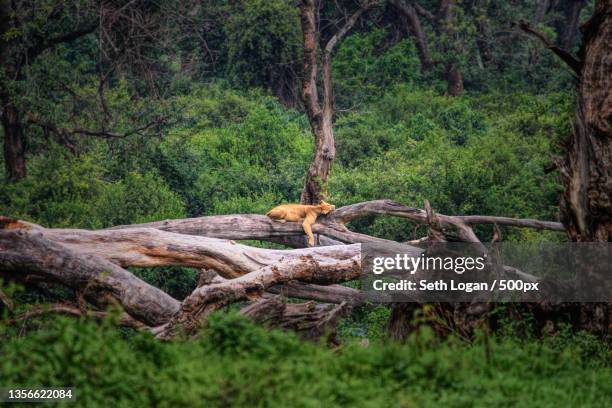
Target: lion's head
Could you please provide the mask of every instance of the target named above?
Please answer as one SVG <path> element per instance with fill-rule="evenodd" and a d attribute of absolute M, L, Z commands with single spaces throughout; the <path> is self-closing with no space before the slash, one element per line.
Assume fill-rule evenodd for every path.
<path fill-rule="evenodd" d="M 335 206 L 328 203 L 322 200 L 319 204 L 318 206 L 321 211 L 322 214 L 328 214 L 335 209 Z"/>

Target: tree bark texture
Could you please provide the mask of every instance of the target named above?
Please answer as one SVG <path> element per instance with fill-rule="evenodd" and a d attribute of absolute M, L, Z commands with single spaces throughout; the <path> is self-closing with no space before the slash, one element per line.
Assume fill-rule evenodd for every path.
<path fill-rule="evenodd" d="M 19 181 L 25 178 L 27 174 L 26 166 L 25 147 L 25 142 L 23 130 L 18 109 L 12 103 L 8 98 L 2 98 L 2 115 L 1 119 L 4 136 L 4 156 L 6 173 L 10 181 Z"/>
<path fill-rule="evenodd" d="M 574 241 L 612 241 L 612 58 L 612 3 L 608 0 L 599 0 L 592 18 L 582 27 L 583 35 L 583 43 L 580 51 L 581 67 L 578 90 L 578 97 L 573 132 L 565 146 L 566 157 L 559 167 L 565 187 L 561 202 L 562 221 L 567 230 L 569 237 Z"/>
<path fill-rule="evenodd" d="M 318 10 L 315 0 L 300 0 L 300 14 L 303 37 L 303 76 L 301 94 L 304 105 L 315 140 L 315 153 L 308 170 L 301 198 L 302 204 L 317 204 L 322 200 L 326 199 L 326 184 L 330 174 L 335 156 L 335 144 L 332 124 L 334 109 L 334 98 L 331 61 L 333 51 L 338 42 L 348 33 L 362 15 L 374 3 L 366 3 L 347 19 L 343 26 L 332 36 L 323 49 L 321 59 L 322 67 L 323 105 L 319 101 L 318 87 L 317 83 L 319 51 L 317 21 Z"/>

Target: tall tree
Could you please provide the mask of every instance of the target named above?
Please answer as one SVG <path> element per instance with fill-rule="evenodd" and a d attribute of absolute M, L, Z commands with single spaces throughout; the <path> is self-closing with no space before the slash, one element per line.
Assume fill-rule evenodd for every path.
<path fill-rule="evenodd" d="M 597 0 L 594 16 L 582 27 L 583 41 L 579 54 L 581 61 L 579 73 L 578 97 L 573 132 L 565 147 L 566 156 L 560 166 L 565 188 L 561 203 L 562 220 L 572 241 L 612 241 L 612 58 L 612 0 Z"/>
<path fill-rule="evenodd" d="M 15 101 L 16 97 L 15 82 L 24 81 L 24 70 L 45 51 L 60 44 L 71 42 L 93 32 L 96 27 L 96 20 L 89 18 L 79 19 L 80 23 L 66 30 L 61 28 L 66 27 L 65 15 L 67 6 L 60 2 L 51 5 L 25 1 L 0 0 L 0 101 L 2 105 L 2 125 L 4 133 L 4 157 L 6 170 L 10 180 L 17 181 L 23 179 L 26 175 L 25 147 L 26 143 L 23 126 L 23 113 Z M 47 5 L 47 17 L 41 22 L 39 13 L 44 9 Z"/>
<path fill-rule="evenodd" d="M 78 136 L 113 138 L 141 132 L 161 122 L 153 119 L 146 125 L 137 125 L 132 129 L 120 134 L 115 131 L 116 124 L 104 94 L 106 88 L 120 69 L 129 67 L 149 89 L 149 94 L 155 94 L 156 71 L 160 65 L 156 58 L 151 58 L 153 52 L 159 54 L 164 40 L 172 37 L 160 25 L 161 16 L 167 15 L 161 9 L 145 0 L 126 2 L 111 0 L 102 1 L 86 0 L 0 0 L 0 101 L 2 105 L 1 121 L 4 134 L 4 161 L 9 180 L 18 181 L 26 177 L 26 132 L 29 126 L 41 128 L 45 134 L 53 134 L 63 144 L 74 150 L 73 136 Z M 47 110 L 58 101 L 26 101 L 26 94 L 33 88 L 40 94 L 48 75 L 34 77 L 32 66 L 47 61 L 47 68 L 52 68 L 51 52 L 90 35 L 92 41 L 83 41 L 73 48 L 79 56 L 95 60 L 95 64 L 86 65 L 84 77 L 98 76 L 99 80 L 96 90 L 89 95 L 79 95 L 67 85 L 63 91 L 54 90 L 48 93 L 69 95 L 76 100 L 70 129 L 64 128 L 65 122 L 46 117 Z M 96 122 L 94 129 L 84 128 L 92 122 Z M 69 66 L 80 66 L 78 62 L 71 60 Z M 139 116 L 144 119 L 147 115 L 141 112 Z M 75 78 L 79 68 L 74 68 Z"/>
<path fill-rule="evenodd" d="M 452 96 L 458 96 L 464 93 L 463 76 L 457 62 L 457 44 L 454 39 L 455 23 L 456 0 L 441 0 L 436 11 L 431 12 L 414 0 L 390 0 L 391 4 L 404 16 L 411 32 L 415 38 L 416 45 L 422 68 L 426 70 L 435 65 L 442 67 L 443 77 L 447 84 L 447 93 Z M 419 15 L 431 24 L 440 46 L 440 53 L 445 57 L 432 60 L 429 52 L 428 39 L 421 26 Z"/>
<path fill-rule="evenodd" d="M 560 45 L 566 49 L 572 49 L 578 29 L 581 11 L 584 9 L 587 4 L 587 0 L 564 0 L 562 3 L 562 11 L 564 17 L 557 27 L 559 34 Z"/>
<path fill-rule="evenodd" d="M 556 43 L 561 47 L 569 50 L 573 48 L 574 42 L 578 29 L 581 11 L 587 6 L 587 0 L 541 0 L 537 2 L 534 18 L 534 23 L 537 24 L 543 23 L 546 19 L 547 15 L 552 15 L 553 23 L 557 35 L 557 39 Z"/>
<path fill-rule="evenodd" d="M 522 20 L 518 26 L 528 34 L 534 36 L 566 63 L 573 71 L 578 81 L 578 96 L 572 134 L 564 144 L 565 156 L 558 164 L 565 188 L 561 201 L 561 217 L 571 241 L 612 241 L 612 69 L 612 62 L 609 57 L 612 53 L 612 0 L 597 0 L 593 16 L 581 28 L 583 39 L 577 59 L 564 49 L 557 46 L 544 35 Z"/>
<path fill-rule="evenodd" d="M 305 184 L 301 196 L 301 202 L 309 204 L 318 202 L 324 198 L 324 188 L 329 176 L 335 156 L 335 144 L 332 123 L 334 111 L 334 96 L 332 76 L 332 54 L 336 45 L 351 29 L 365 11 L 374 5 L 375 1 L 368 1 L 352 14 L 344 19 L 344 23 L 329 39 L 322 47 L 321 57 L 322 71 L 322 104 L 319 100 L 318 69 L 319 56 L 318 11 L 315 0 L 301 0 L 300 7 L 300 16 L 303 35 L 303 76 L 301 94 L 304 105 L 315 140 L 315 153 L 307 174 Z"/>
<path fill-rule="evenodd" d="M 414 37 L 414 41 L 421 65 L 423 71 L 431 70 L 432 64 L 427 37 L 423 29 L 415 7 L 412 3 L 401 0 L 390 0 L 390 4 L 398 11 L 410 33 Z"/>

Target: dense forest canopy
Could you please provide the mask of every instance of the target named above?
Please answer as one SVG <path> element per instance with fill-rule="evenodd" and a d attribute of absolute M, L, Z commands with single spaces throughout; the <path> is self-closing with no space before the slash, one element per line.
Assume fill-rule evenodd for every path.
<path fill-rule="evenodd" d="M 0 0 L 0 168 L 0 352 L 8 363 L 0 369 L 0 384 L 78 386 L 85 405 L 101 405 L 115 398 L 128 405 L 282 405 L 283 398 L 296 405 L 368 406 L 470 406 L 476 397 L 484 404 L 550 406 L 555 397 L 574 405 L 603 406 L 610 393 L 609 305 L 498 305 L 475 312 L 462 305 L 378 305 L 363 302 L 356 277 L 361 242 L 383 242 L 411 246 L 430 240 L 549 243 L 612 240 L 610 195 L 612 68 L 609 63 L 612 6 L 608 0 L 145 0 Z M 323 198 L 337 208 L 316 227 L 317 246 L 305 249 L 301 225 L 275 224 L 262 215 L 281 203 L 317 204 Z M 243 316 L 257 323 L 296 331 L 304 338 L 324 338 L 320 345 L 301 341 L 296 335 L 259 328 Z M 317 300 L 322 303 L 272 297 L 271 293 Z M 303 258 L 323 258 L 313 272 Z M 193 390 L 185 393 L 181 383 L 191 383 Z"/>
<path fill-rule="evenodd" d="M 239 212 L 261 212 L 275 202 L 295 201 L 312 149 L 307 123 L 300 113 L 301 37 L 298 7 L 290 1 L 152 2 L 22 1 L 14 8 L 3 1 L 2 84 L 3 114 L 5 185 L 2 201 L 3 213 L 53 226 L 98 227 L 170 217 Z M 386 196 L 417 206 L 427 197 L 439 210 L 451 213 L 479 213 L 556 219 L 558 181 L 551 170 L 557 142 L 570 132 L 574 84 L 571 71 L 538 43 L 527 38 L 511 24 L 526 17 L 551 38 L 575 51 L 580 41 L 579 32 L 564 32 L 587 18 L 594 5 L 583 2 L 507 2 L 467 1 L 453 5 L 453 17 L 441 32 L 435 21 L 420 16 L 420 32 L 427 40 L 428 57 L 422 57 L 411 23 L 401 8 L 411 2 L 380 2 L 368 9 L 337 47 L 332 60 L 335 101 L 334 123 L 338 157 L 330 184 L 331 198 L 340 204 Z M 324 44 L 357 3 L 351 2 L 322 2 L 320 42 Z M 464 94 L 451 98 L 445 67 L 450 64 L 462 75 Z M 437 12 L 436 4 L 422 3 L 417 8 Z M 377 182 L 385 176 L 394 178 L 392 183 Z M 114 209 L 111 202 L 127 204 Z"/>

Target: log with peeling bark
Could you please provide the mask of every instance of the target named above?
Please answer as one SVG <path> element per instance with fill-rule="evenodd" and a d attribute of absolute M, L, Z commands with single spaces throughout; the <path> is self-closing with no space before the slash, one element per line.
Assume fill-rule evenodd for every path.
<path fill-rule="evenodd" d="M 31 233 L 85 255 L 98 256 L 122 267 L 152 267 L 169 265 L 211 269 L 228 279 L 237 277 L 266 266 L 308 255 L 324 262 L 340 261 L 359 254 L 360 245 L 338 245 L 296 249 L 291 251 L 259 248 L 237 243 L 231 240 L 184 234 L 153 228 L 153 224 L 143 224 L 150 226 L 116 229 L 98 230 L 94 231 L 78 229 L 49 229 L 33 224 L 21 221 L 14 221 L 6 231 L 22 231 Z M 230 235 L 241 235 L 244 230 L 244 223 L 236 223 L 235 233 L 225 230 Z M 196 231 L 201 232 L 198 228 L 187 227 L 185 230 L 192 233 Z M 174 220 L 181 226 L 188 225 L 181 222 L 187 220 Z M 220 216 L 221 225 L 225 224 L 225 216 Z M 296 223 L 276 224 L 281 225 L 296 224 L 301 230 L 301 224 Z M 194 224 L 198 225 L 203 219 L 194 219 Z M 217 225 L 212 219 L 206 226 Z M 414 247 L 415 255 L 423 251 Z M 244 218 L 252 218 L 259 217 L 249 215 Z M 251 224 L 251 228 L 257 228 L 257 224 Z"/>
<path fill-rule="evenodd" d="M 167 324 L 155 330 L 158 338 L 167 339 L 174 337 L 179 330 L 189 334 L 194 332 L 203 324 L 207 317 L 211 313 L 231 303 L 242 300 L 255 299 L 261 296 L 266 289 L 276 284 L 297 280 L 308 282 L 326 284 L 342 282 L 356 279 L 362 274 L 360 253 L 355 253 L 352 257 L 341 260 L 321 260 L 312 256 L 303 255 L 297 258 L 284 260 L 276 264 L 268 266 L 234 279 L 223 282 L 196 288 L 182 303 L 180 309 Z"/>
<path fill-rule="evenodd" d="M 211 312 L 233 302 L 260 299 L 266 292 L 349 307 L 359 306 L 365 301 L 361 291 L 336 284 L 358 278 L 361 273 L 361 243 L 384 242 L 391 252 L 399 250 L 418 256 L 423 250 L 417 247 L 353 232 L 344 225 L 352 220 L 369 215 L 385 215 L 401 217 L 413 222 L 427 224 L 442 241 L 451 233 L 467 242 L 479 241 L 470 226 L 480 223 L 491 223 L 521 227 L 559 230 L 558 223 L 533 220 L 480 216 L 448 216 L 434 213 L 427 202 L 425 210 L 410 207 L 388 200 L 379 200 L 341 207 L 313 225 L 319 247 L 304 248 L 304 234 L 300 223 L 279 223 L 259 215 L 236 215 L 214 216 L 122 226 L 96 231 L 76 229 L 50 229 L 22 221 L 0 217 L 0 277 L 21 282 L 52 282 L 73 289 L 77 298 L 87 300 L 94 309 L 59 307 L 47 308 L 51 312 L 99 317 L 110 303 L 122 306 L 127 315 L 120 321 L 131 327 L 147 327 L 161 338 L 170 338 L 180 331 L 192 333 L 205 322 Z M 175 265 L 202 269 L 211 273 L 182 303 L 143 281 L 124 268 L 156 266 Z M 288 250 L 256 248 L 232 241 L 254 239 L 281 242 L 299 248 Z M 279 319 L 288 327 L 300 326 L 288 315 Z M 317 308 L 315 315 L 324 320 L 330 317 Z"/>
<path fill-rule="evenodd" d="M 0 277 L 24 282 L 38 280 L 55 282 L 73 289 L 95 306 L 102 307 L 115 303 L 120 304 L 129 316 L 146 326 L 157 327 L 180 318 L 179 310 L 194 304 L 194 299 L 203 304 L 212 302 L 201 293 L 229 293 L 227 299 L 219 298 L 207 310 L 213 310 L 232 301 L 245 299 L 236 289 L 254 273 L 262 282 L 251 282 L 253 286 L 265 288 L 298 279 L 320 283 L 339 282 L 356 278 L 360 272 L 360 244 L 342 245 L 286 250 L 254 248 L 227 240 L 174 233 L 150 228 L 135 228 L 95 231 L 68 229 L 48 229 L 25 222 L 1 218 L 0 226 Z M 161 265 L 180 265 L 213 269 L 228 279 L 203 286 L 201 291 L 196 290 L 182 304 L 160 290 L 144 282 L 121 266 L 157 266 Z M 71 313 L 65 307 L 49 309 L 59 313 Z M 244 280 L 232 279 L 243 274 Z M 308 289 L 301 288 L 301 294 L 307 293 Z M 348 266 L 353 274 L 346 275 Z M 317 290 L 315 286 L 309 286 L 310 290 Z M 130 320 L 130 327 L 137 325 Z M 348 289 L 341 294 L 346 297 Z M 290 287 L 284 291 L 297 289 Z"/>
<path fill-rule="evenodd" d="M 313 301 L 302 303 L 286 303 L 279 295 L 258 300 L 241 309 L 240 313 L 265 326 L 275 328 L 294 331 L 304 339 L 317 339 L 326 334 L 331 343 L 337 343 L 336 336 L 336 322 L 339 317 L 351 309 L 345 302 L 338 305 L 318 304 Z"/>
<path fill-rule="evenodd" d="M 345 206 L 338 209 L 332 213 L 334 220 L 344 224 L 355 219 L 374 214 L 394 216 L 408 219 L 415 222 L 427 225 L 428 221 L 426 210 L 407 206 L 392 200 L 374 200 Z M 526 219 L 505 217 L 477 215 L 455 216 L 450 216 L 441 214 L 437 214 L 446 227 L 451 226 L 461 221 L 469 226 L 481 224 L 495 224 L 507 226 L 525 228 L 544 229 L 562 232 L 564 231 L 563 226 L 560 222 L 542 221 L 533 219 Z"/>
<path fill-rule="evenodd" d="M 362 291 L 352 288 L 336 284 L 325 286 L 305 283 L 296 281 L 273 286 L 266 290 L 271 293 L 283 295 L 284 297 L 313 300 L 325 303 L 341 304 L 345 303 L 353 308 L 361 305 L 365 302 L 365 297 Z"/>
<path fill-rule="evenodd" d="M 298 223 L 282 223 L 272 220 L 265 216 L 248 214 L 249 215 L 233 215 L 207 216 L 187 219 L 169 220 L 141 224 L 117 226 L 111 229 L 153 228 L 163 231 L 233 240 L 263 240 L 273 242 L 284 242 L 290 246 L 301 247 L 305 245 L 303 227 Z M 374 200 L 341 207 L 326 216 L 319 216 L 312 229 L 318 237 L 317 245 L 336 245 L 340 243 L 395 242 L 353 232 L 346 228 L 345 224 L 357 219 L 372 215 L 383 215 L 399 217 L 421 224 L 429 224 L 427 212 L 422 209 L 407 206 L 391 200 Z M 460 227 L 464 231 L 462 235 L 467 242 L 474 241 L 474 236 L 465 228 L 481 224 L 494 224 L 512 227 L 542 229 L 563 232 L 563 225 L 559 222 L 503 217 L 477 215 L 455 216 L 436 214 L 442 228 L 449 230 Z M 292 237 L 296 239 L 285 240 Z"/>
<path fill-rule="evenodd" d="M 61 284 L 83 294 L 86 299 L 96 305 L 103 307 L 115 303 L 119 303 L 130 316 L 149 325 L 162 324 L 178 311 L 180 302 L 159 289 L 139 279 L 129 272 L 108 260 L 100 256 L 79 252 L 47 239 L 42 232 L 22 229 L 0 230 L 0 276 L 10 280 L 25 281 L 38 278 Z"/>

